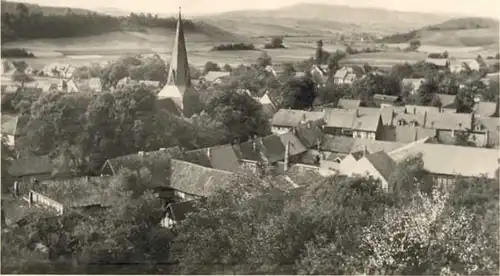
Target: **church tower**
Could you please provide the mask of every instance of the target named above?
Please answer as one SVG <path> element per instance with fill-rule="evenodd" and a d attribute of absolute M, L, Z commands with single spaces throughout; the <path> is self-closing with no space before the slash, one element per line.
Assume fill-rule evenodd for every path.
<path fill-rule="evenodd" d="M 175 105 L 175 109 L 180 112 L 172 112 L 175 113 L 181 113 L 185 116 L 190 116 L 194 113 L 195 106 L 193 106 L 195 100 L 199 100 L 198 93 L 192 86 L 185 39 L 181 13 L 179 7 L 179 13 L 177 23 L 177 27 L 171 54 L 170 65 L 168 71 L 168 75 L 166 84 L 158 94 L 158 101 L 163 103 L 161 104 L 170 111 L 172 111 L 172 101 Z"/>

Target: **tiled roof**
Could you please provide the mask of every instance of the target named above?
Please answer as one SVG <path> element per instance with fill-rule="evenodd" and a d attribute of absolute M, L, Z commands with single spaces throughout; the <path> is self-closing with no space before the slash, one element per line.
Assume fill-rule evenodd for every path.
<path fill-rule="evenodd" d="M 412 113 L 398 112 L 400 113 L 395 113 L 393 118 L 392 125 L 397 126 L 400 122 L 404 125 L 415 123 L 416 126 L 424 126 L 426 122 L 426 113 L 418 113 L 414 114 Z"/>
<path fill-rule="evenodd" d="M 110 206 L 113 197 L 110 193 L 110 184 L 112 177 L 109 176 L 105 177 L 80 177 L 62 180 L 51 180 L 43 181 L 32 188 L 36 192 L 52 199 L 60 203 L 66 207 L 79 207 L 97 204 L 106 206 Z"/>
<path fill-rule="evenodd" d="M 395 137 L 395 141 L 398 142 L 403 143 L 407 143 L 422 139 L 423 138 L 428 137 L 433 138 L 437 135 L 437 131 L 434 129 L 429 129 L 420 127 L 402 126 L 395 126 L 394 129 Z"/>
<path fill-rule="evenodd" d="M 400 113 L 404 113 L 405 108 L 400 106 L 385 106 L 381 108 L 381 116 L 383 125 L 391 125 L 393 122 L 393 117 L 397 115 L 396 114 Z"/>
<path fill-rule="evenodd" d="M 343 136 L 336 136 L 332 137 L 325 137 L 322 142 L 320 148 L 324 151 L 328 151 L 342 153 L 350 153 L 352 148 L 353 147 L 355 143 L 355 139 L 351 137 Z"/>
<path fill-rule="evenodd" d="M 218 188 L 228 187 L 231 183 L 233 178 L 233 173 L 225 171 L 209 168 L 184 161 L 172 159 L 171 182 L 170 187 L 181 191 L 187 193 L 200 196 L 210 196 Z"/>
<path fill-rule="evenodd" d="M 497 106 L 497 103 L 493 102 L 479 102 L 477 105 L 476 113 L 481 115 L 482 116 L 491 116 L 495 114 Z"/>
<path fill-rule="evenodd" d="M 448 175 L 477 176 L 484 174 L 492 178 L 495 177 L 495 171 L 499 168 L 498 160 L 500 156 L 497 149 L 491 149 L 471 147 L 454 146 L 450 145 L 423 143 L 413 143 L 394 151 L 388 154 L 398 163 L 408 157 L 421 152 L 424 164 L 424 169 L 431 173 Z"/>
<path fill-rule="evenodd" d="M 489 143 L 497 148 L 500 142 L 500 118 L 496 117 L 481 117 L 477 119 L 483 126 L 485 129 L 489 131 Z"/>
<path fill-rule="evenodd" d="M 430 106 L 411 105 L 410 105 L 405 105 L 405 107 L 406 113 L 411 114 L 418 114 L 422 115 L 428 112 L 434 112 L 439 113 L 439 109 L 438 107 Z"/>
<path fill-rule="evenodd" d="M 380 151 L 373 153 L 365 156 L 365 157 L 379 173 L 383 176 L 386 181 L 388 181 L 391 174 L 395 169 L 396 168 L 396 164 L 392 159 L 386 152 L 382 151 Z"/>
<path fill-rule="evenodd" d="M 168 176 L 170 172 L 170 162 L 172 158 L 182 159 L 184 155 L 180 148 L 176 146 L 176 147 L 169 148 L 162 150 L 146 152 L 142 155 L 138 153 L 122 156 L 107 160 L 103 168 L 110 164 L 116 175 L 120 169 L 125 168 L 134 171 L 139 170 L 144 167 L 149 169 L 152 178 L 150 185 L 152 187 L 157 187 L 168 186 Z"/>
<path fill-rule="evenodd" d="M 270 118 L 272 118 L 276 112 L 276 111 L 273 104 L 262 104 L 262 109 L 264 114 Z"/>
<path fill-rule="evenodd" d="M 196 205 L 197 201 L 193 200 L 181 202 L 174 203 L 170 203 L 167 207 L 168 212 L 170 212 L 172 219 L 176 221 L 180 221 L 184 220 L 189 213 L 193 213 L 198 211 L 198 209 Z"/>
<path fill-rule="evenodd" d="M 262 143 L 264 147 L 264 154 L 266 157 L 269 163 L 273 163 L 284 159 L 285 153 L 285 148 L 281 141 L 281 139 L 276 135 L 270 135 L 262 138 Z"/>
<path fill-rule="evenodd" d="M 366 149 L 368 152 L 373 153 L 380 151 L 390 152 L 394 150 L 402 147 L 406 145 L 406 143 L 393 142 L 389 141 L 374 140 L 368 139 L 355 139 L 350 151 L 350 152 L 354 152 Z"/>
<path fill-rule="evenodd" d="M 361 101 L 362 100 L 348 99 L 339 99 L 337 106 L 338 108 L 349 109 L 354 109 L 360 107 Z"/>
<path fill-rule="evenodd" d="M 309 148 L 316 147 L 317 147 L 318 141 L 321 142 L 324 136 L 322 131 L 319 126 L 317 126 L 312 124 L 308 125 L 306 124 L 301 124 L 296 129 L 296 133 L 297 137 L 301 140 L 305 147 Z"/>
<path fill-rule="evenodd" d="M 376 131 L 379 125 L 381 114 L 381 110 L 377 108 L 358 108 L 358 112 L 354 120 L 353 124 L 352 129 L 357 130 L 369 131 L 374 132 Z"/>
<path fill-rule="evenodd" d="M 158 99 L 156 102 L 156 106 L 161 109 L 165 110 L 176 116 L 177 116 L 181 117 L 183 114 L 181 110 L 177 104 L 176 104 L 172 98 L 161 98 L 163 99 Z"/>
<path fill-rule="evenodd" d="M 437 93 L 438 98 L 439 98 L 443 108 L 454 108 L 455 106 L 455 100 L 456 96 L 447 94 Z"/>
<path fill-rule="evenodd" d="M 300 110 L 285 109 L 281 109 L 276 113 L 274 115 L 272 121 L 272 125 L 277 126 L 293 127 L 298 126 L 300 122 L 305 121 L 321 121 L 324 117 L 324 112 L 312 112 Z"/>
<path fill-rule="evenodd" d="M 288 132 L 283 134 L 279 135 L 279 137 L 282 143 L 285 148 L 288 143 L 290 143 L 289 152 L 289 156 L 294 156 L 303 153 L 307 151 L 307 149 L 302 143 L 296 135 L 295 136 L 292 132 Z"/>
<path fill-rule="evenodd" d="M 344 69 L 337 70 L 334 76 L 334 78 L 339 78 L 343 79 L 347 76 L 348 72 L 348 70 L 347 70 L 343 68 Z"/>
<path fill-rule="evenodd" d="M 354 110 L 348 110 L 336 108 L 325 108 L 325 121 L 327 127 L 344 128 L 367 131 L 376 131 L 380 118 L 381 110 L 377 108 L 365 108 L 361 107 Z"/>
<path fill-rule="evenodd" d="M 353 125 L 356 115 L 356 111 L 354 110 L 347 110 L 335 108 L 325 108 L 325 122 L 327 127 L 344 128 L 351 128 Z"/>
<path fill-rule="evenodd" d="M 186 161 L 207 167 L 226 171 L 231 172 L 235 172 L 239 170 L 238 156 L 236 154 L 232 146 L 233 145 L 222 145 L 220 146 L 215 146 L 213 147 L 188 151 L 185 154 Z"/>
<path fill-rule="evenodd" d="M 32 156 L 25 158 L 15 159 L 10 161 L 10 165 L 8 169 L 9 174 L 16 177 L 26 176 L 40 174 L 48 174 L 52 173 L 55 168 L 55 166 L 47 155 L 44 156 Z"/>
<path fill-rule="evenodd" d="M 453 113 L 428 112 L 427 114 L 426 123 L 425 127 L 427 128 L 455 130 L 466 130 L 471 128 L 472 124 L 472 118 L 471 114 Z"/>
<path fill-rule="evenodd" d="M 401 98 L 399 96 L 395 96 L 380 94 L 374 94 L 373 97 L 374 100 L 382 102 L 395 103 L 393 102 L 399 101 L 397 100 Z"/>

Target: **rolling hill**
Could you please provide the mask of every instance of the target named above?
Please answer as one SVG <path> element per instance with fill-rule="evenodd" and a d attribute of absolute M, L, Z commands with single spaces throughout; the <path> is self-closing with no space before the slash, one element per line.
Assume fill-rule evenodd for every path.
<path fill-rule="evenodd" d="M 386 43 L 406 43 L 414 39 L 420 40 L 422 44 L 453 47 L 485 47 L 499 44 L 499 24 L 498 20 L 490 18 L 472 17 L 466 18 L 454 18 L 441 23 L 428 26 L 405 33 L 399 33 L 384 37 L 379 41 Z"/>
<path fill-rule="evenodd" d="M 249 31 L 256 34 L 262 28 L 266 33 L 285 32 L 289 32 L 293 30 L 298 33 L 303 33 L 308 31 L 309 29 L 318 30 L 317 32 L 327 31 L 339 29 L 348 31 L 351 30 L 371 32 L 375 32 L 385 34 L 408 31 L 422 27 L 428 24 L 436 24 L 452 18 L 454 15 L 420 13 L 406 12 L 372 8 L 357 8 L 337 5 L 317 4 L 298 4 L 274 10 L 252 10 L 234 11 L 201 17 L 205 20 L 209 20 L 215 24 L 224 28 L 230 28 L 232 32 L 244 34 Z"/>

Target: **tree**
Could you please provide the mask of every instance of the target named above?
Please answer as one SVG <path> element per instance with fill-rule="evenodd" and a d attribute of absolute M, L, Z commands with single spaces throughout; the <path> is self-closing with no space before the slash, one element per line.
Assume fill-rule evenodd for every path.
<path fill-rule="evenodd" d="M 267 52 L 262 52 L 262 53 L 257 59 L 257 66 L 260 68 L 264 68 L 269 65 L 272 65 L 272 60 L 270 56 L 269 56 Z"/>
<path fill-rule="evenodd" d="M 232 68 L 231 65 L 230 65 L 226 63 L 223 67 L 222 70 L 226 72 L 232 72 Z"/>
<path fill-rule="evenodd" d="M 220 122 L 228 129 L 229 133 L 227 137 L 229 142 L 236 140 L 244 142 L 255 135 L 262 136 L 269 134 L 270 130 L 269 122 L 262 110 L 262 106 L 246 94 L 235 93 L 230 90 L 224 90 L 210 101 L 206 109 L 207 114 L 215 120 Z"/>
<path fill-rule="evenodd" d="M 412 51 L 417 51 L 418 49 L 421 45 L 421 44 L 420 40 L 414 39 L 410 41 L 409 45 L 409 49 Z"/>
<path fill-rule="evenodd" d="M 303 109 L 311 107 L 313 103 L 316 96 L 316 89 L 314 83 L 310 77 L 306 77 L 302 78 L 291 78 L 285 83 L 281 89 L 282 104 L 284 108 L 299 109 Z"/>
<path fill-rule="evenodd" d="M 439 99 L 436 94 L 438 91 L 439 87 L 437 81 L 433 78 L 427 78 L 420 86 L 417 92 L 416 98 L 416 102 L 418 105 L 429 106 L 440 106 L 440 102 Z"/>
<path fill-rule="evenodd" d="M 285 48 L 285 46 L 283 44 L 283 37 L 282 37 L 274 36 L 276 37 L 272 37 L 270 42 L 265 44 L 264 47 L 266 49 L 274 49 Z"/>
<path fill-rule="evenodd" d="M 32 82 L 34 79 L 25 73 L 20 71 L 16 70 L 12 76 L 12 81 L 16 82 L 20 82 L 21 84 L 21 88 L 24 88 L 25 83 L 28 82 Z"/>
<path fill-rule="evenodd" d="M 204 66 L 204 74 L 206 74 L 210 71 L 221 71 L 221 69 L 218 64 L 210 61 L 207 61 L 205 65 Z"/>

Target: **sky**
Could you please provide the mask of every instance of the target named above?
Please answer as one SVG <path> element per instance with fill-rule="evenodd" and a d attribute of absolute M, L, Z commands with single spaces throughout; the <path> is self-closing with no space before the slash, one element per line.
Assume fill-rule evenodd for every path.
<path fill-rule="evenodd" d="M 125 11 L 146 12 L 166 14 L 172 13 L 177 11 L 179 6 L 182 6 L 183 13 L 189 15 L 197 15 L 247 9 L 274 9 L 299 3 L 313 3 L 345 5 L 355 7 L 371 7 L 406 11 L 459 14 L 481 16 L 500 17 L 500 4 L 498 0 L 383 0 L 143 0 L 139 1 L 131 0 L 13 0 L 19 2 L 26 2 L 44 5 L 94 9 L 106 7 L 113 7 Z"/>

